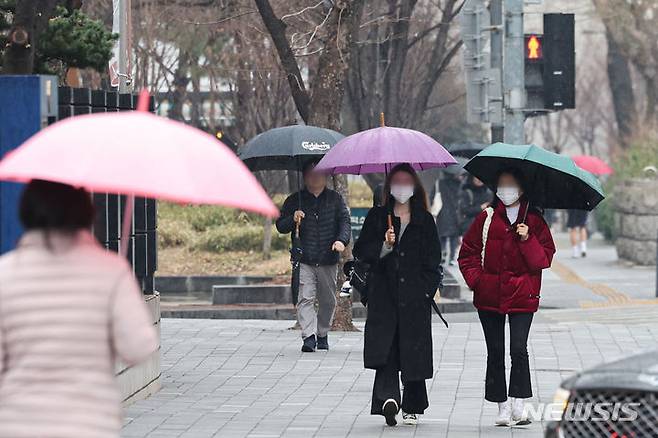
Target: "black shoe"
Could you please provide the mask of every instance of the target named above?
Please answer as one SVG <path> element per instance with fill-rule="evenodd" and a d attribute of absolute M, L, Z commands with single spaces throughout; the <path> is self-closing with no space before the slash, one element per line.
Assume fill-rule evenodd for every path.
<path fill-rule="evenodd" d="M 328 336 L 323 337 L 319 337 L 318 335 L 317 342 L 317 349 L 320 350 L 329 350 L 328 340 Z"/>
<path fill-rule="evenodd" d="M 315 352 L 317 344 L 316 341 L 316 336 L 314 335 L 310 335 L 312 336 L 309 336 L 303 340 L 302 352 Z"/>
<path fill-rule="evenodd" d="M 386 424 L 389 426 L 395 426 L 397 423 L 396 416 L 398 412 L 399 408 L 397 403 L 394 399 L 389 399 L 384 402 L 382 409 L 382 412 L 385 418 Z"/>

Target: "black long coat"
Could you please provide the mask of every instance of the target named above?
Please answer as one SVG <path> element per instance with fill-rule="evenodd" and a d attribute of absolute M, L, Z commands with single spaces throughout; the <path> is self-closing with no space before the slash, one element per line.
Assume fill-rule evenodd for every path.
<path fill-rule="evenodd" d="M 461 235 L 461 232 L 458 203 L 461 190 L 461 180 L 453 175 L 448 175 L 439 181 L 439 189 L 441 196 L 442 206 L 437 217 L 437 224 L 439 236 L 444 237 Z"/>
<path fill-rule="evenodd" d="M 399 343 L 402 377 L 405 381 L 416 381 L 431 378 L 433 374 L 431 319 L 431 301 L 442 281 L 441 252 L 435 222 L 431 214 L 421 208 L 412 209 L 411 219 L 404 233 L 392 252 L 380 259 L 384 237 L 387 227 L 387 211 L 385 207 L 374 207 L 369 212 L 353 251 L 356 257 L 370 264 L 367 297 L 368 312 L 365 331 L 364 364 L 366 368 L 376 369 L 384 366 L 387 361 L 396 330 L 399 330 Z M 396 216 L 393 220 L 396 236 L 400 234 L 400 220 Z"/>

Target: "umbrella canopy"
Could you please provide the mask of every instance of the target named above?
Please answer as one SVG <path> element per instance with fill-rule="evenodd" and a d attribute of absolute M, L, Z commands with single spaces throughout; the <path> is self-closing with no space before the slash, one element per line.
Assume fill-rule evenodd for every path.
<path fill-rule="evenodd" d="M 104 192 L 155 198 L 177 202 L 215 204 L 249 210 L 273 217 L 278 215 L 278 210 L 256 179 L 230 149 L 211 136 L 195 128 L 142 111 L 76 116 L 54 124 L 34 135 L 0 162 L 0 180 L 27 182 L 35 178 L 68 184 L 95 192 Z"/>
<path fill-rule="evenodd" d="M 252 171 L 263 170 L 300 170 L 309 159 L 319 158 L 329 151 L 338 141 L 345 137 L 341 134 L 333 130 L 307 125 L 293 125 L 269 130 L 258 135 L 249 141 L 242 149 L 240 157 Z"/>
<path fill-rule="evenodd" d="M 547 208 L 592 210 L 604 197 L 604 193 L 598 180 L 595 176 L 579 167 L 568 157 L 551 152 L 535 145 L 512 145 L 501 143 L 495 143 L 478 154 L 466 164 L 465 169 L 470 173 L 482 181 L 495 192 L 499 173 L 506 168 L 516 168 L 523 174 L 526 180 L 528 193 L 525 194 L 533 205 Z"/>
<path fill-rule="evenodd" d="M 464 142 L 462 143 L 454 143 L 447 146 L 447 150 L 454 156 L 464 157 L 470 159 L 476 155 L 489 145 L 483 143 L 469 142 Z"/>
<path fill-rule="evenodd" d="M 334 148 L 325 155 L 315 169 L 334 174 L 355 174 L 382 173 L 386 172 L 395 165 L 401 163 L 409 163 L 417 170 L 425 170 L 433 168 L 443 168 L 457 163 L 453 156 L 436 141 L 424 133 L 409 129 L 383 126 L 351 135 L 338 142 Z"/>
<path fill-rule="evenodd" d="M 613 173 L 613 169 L 609 165 L 599 158 L 594 156 L 583 155 L 579 155 L 573 157 L 574 162 L 581 168 L 595 175 L 609 175 Z"/>
<path fill-rule="evenodd" d="M 464 167 L 468 160 L 467 158 L 460 156 L 455 156 L 455 160 L 457 161 L 457 165 L 454 165 L 446 167 L 442 169 L 441 170 L 446 173 L 455 175 L 457 174 L 461 174 L 465 172 Z"/>

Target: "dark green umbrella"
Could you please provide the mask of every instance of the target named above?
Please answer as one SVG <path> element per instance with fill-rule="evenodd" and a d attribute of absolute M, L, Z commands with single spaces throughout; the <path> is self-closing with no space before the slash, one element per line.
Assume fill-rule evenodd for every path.
<path fill-rule="evenodd" d="M 516 168 L 523 174 L 527 185 L 527 193 L 525 193 L 531 204 L 539 207 L 557 209 L 573 209 L 592 210 L 603 200 L 605 195 L 598 179 L 590 173 L 578 167 L 571 158 L 548 151 L 536 145 L 513 145 L 501 143 L 495 143 L 479 153 L 464 166 L 467 171 L 482 181 L 495 192 L 499 173 L 506 168 Z"/>
<path fill-rule="evenodd" d="M 336 131 L 308 125 L 293 125 L 271 129 L 260 134 L 250 140 L 241 150 L 239 156 L 251 171 L 264 170 L 300 170 L 308 160 L 318 160 L 332 148 L 344 136 Z"/>
<path fill-rule="evenodd" d="M 458 156 L 470 159 L 476 155 L 489 145 L 488 144 L 466 141 L 467 142 L 449 144 L 446 148 L 452 155 L 456 157 Z"/>
<path fill-rule="evenodd" d="M 440 169 L 440 171 L 449 174 L 461 174 L 465 172 L 464 167 L 468 160 L 467 158 L 460 156 L 454 156 L 455 160 L 457 161 L 457 165 L 450 166 L 443 168 Z"/>

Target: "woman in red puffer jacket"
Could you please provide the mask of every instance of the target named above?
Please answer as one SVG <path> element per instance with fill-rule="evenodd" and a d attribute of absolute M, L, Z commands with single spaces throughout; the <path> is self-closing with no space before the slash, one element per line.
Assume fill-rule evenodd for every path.
<path fill-rule="evenodd" d="M 459 267 L 467 284 L 474 293 L 474 301 L 483 329 L 487 346 L 487 366 L 485 388 L 485 399 L 499 404 L 499 414 L 496 425 L 528 424 L 529 420 L 523 416 L 523 399 L 531 397 L 532 393 L 527 348 L 527 340 L 534 312 L 538 309 L 540 295 L 542 270 L 550 267 L 555 248 L 550 231 L 540 212 L 530 207 L 524 196 L 524 176 L 518 169 L 508 169 L 499 174 L 497 189 L 492 206 L 483 211 L 474 221 L 464 236 L 459 256 Z M 505 322 L 508 314 L 510 329 L 510 353 L 512 365 L 508 392 L 505 377 Z"/>

